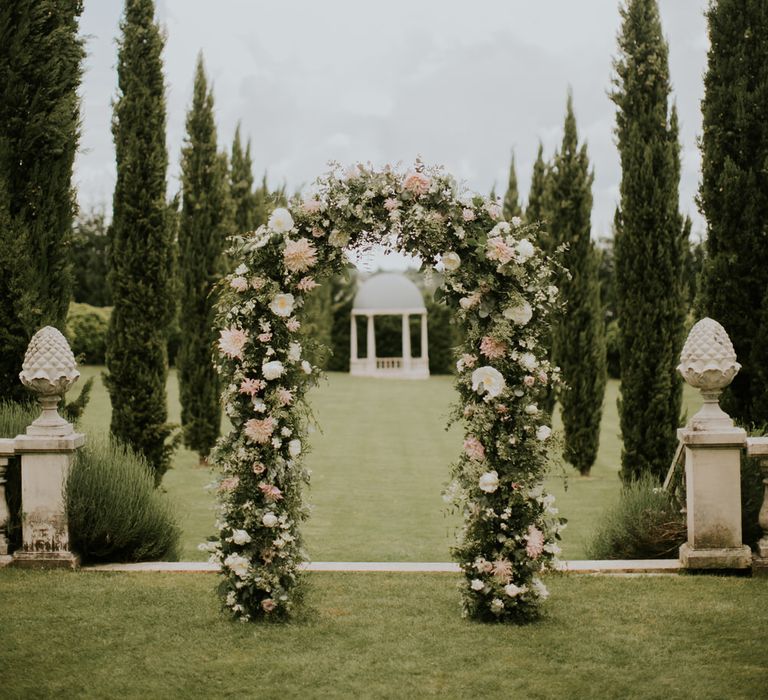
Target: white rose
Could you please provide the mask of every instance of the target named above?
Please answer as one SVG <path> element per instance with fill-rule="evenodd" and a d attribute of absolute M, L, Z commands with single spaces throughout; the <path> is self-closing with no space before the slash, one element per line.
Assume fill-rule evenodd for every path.
<path fill-rule="evenodd" d="M 484 589 L 485 585 L 482 580 L 474 578 L 470 583 L 470 588 L 475 591 L 480 591 Z"/>
<path fill-rule="evenodd" d="M 299 343 L 295 342 L 291 342 L 289 346 L 288 354 L 288 358 L 290 362 L 295 362 L 299 361 L 301 357 L 302 347 Z"/>
<path fill-rule="evenodd" d="M 262 520 L 262 524 L 266 527 L 271 528 L 275 527 L 278 523 L 278 517 L 270 512 L 264 514 Z"/>
<path fill-rule="evenodd" d="M 293 458 L 297 457 L 301 454 L 302 448 L 302 442 L 298 439 L 294 439 L 289 442 L 288 447 L 289 453 Z"/>
<path fill-rule="evenodd" d="M 312 372 L 312 366 L 308 361 L 304 360 L 301 364 L 302 369 L 305 373 L 306 374 L 311 374 Z"/>
<path fill-rule="evenodd" d="M 459 268 L 461 262 L 461 258 L 457 253 L 453 252 L 449 252 L 442 255 L 441 258 L 443 265 L 446 270 L 450 272 L 454 271 Z"/>
<path fill-rule="evenodd" d="M 532 243 L 526 239 L 522 239 L 517 243 L 516 250 L 518 263 L 524 263 L 534 255 L 535 249 Z"/>
<path fill-rule="evenodd" d="M 273 231 L 277 233 L 285 233 L 291 230 L 294 226 L 294 222 L 290 213 L 286 208 L 276 208 L 272 213 L 268 221 L 268 227 Z"/>
<path fill-rule="evenodd" d="M 481 476 L 478 483 L 481 490 L 487 493 L 494 493 L 498 488 L 499 484 L 498 473 L 494 471 L 483 473 Z"/>
<path fill-rule="evenodd" d="M 236 268 L 235 273 L 237 275 L 244 275 L 248 273 L 248 269 L 246 265 L 245 264 L 241 264 Z"/>
<path fill-rule="evenodd" d="M 472 374 L 472 390 L 481 393 L 487 392 L 490 397 L 497 397 L 504 389 L 506 385 L 505 381 L 500 372 L 494 368 L 489 366 L 484 366 L 476 369 Z"/>
<path fill-rule="evenodd" d="M 497 237 L 502 236 L 510 232 L 510 223 L 503 221 L 496 224 L 491 230 L 488 235 L 489 238 Z"/>
<path fill-rule="evenodd" d="M 517 227 L 518 227 L 522 225 L 522 220 L 520 217 L 514 216 L 516 217 L 512 217 L 511 222 L 512 226 Z"/>
<path fill-rule="evenodd" d="M 267 409 L 266 405 L 263 400 L 255 396 L 252 400 L 252 404 L 255 412 L 263 413 Z"/>
<path fill-rule="evenodd" d="M 504 587 L 505 593 L 510 597 L 515 597 L 525 592 L 527 588 L 523 587 L 520 587 L 512 583 L 510 583 Z"/>
<path fill-rule="evenodd" d="M 536 358 L 532 353 L 523 353 L 519 359 L 519 363 L 525 370 L 532 371 L 536 369 L 538 365 Z"/>
<path fill-rule="evenodd" d="M 498 598 L 494 598 L 491 602 L 490 609 L 493 614 L 499 614 L 503 611 L 505 606 L 502 600 Z"/>
<path fill-rule="evenodd" d="M 240 529 L 234 529 L 232 535 L 232 543 L 239 545 L 243 545 L 249 543 L 251 539 L 250 535 L 244 530 Z"/>
<path fill-rule="evenodd" d="M 527 324 L 531 319 L 533 315 L 533 311 L 531 306 L 526 300 L 520 305 L 508 308 L 503 311 L 503 316 L 507 319 L 512 321 L 516 324 L 522 326 Z"/>
<path fill-rule="evenodd" d="M 237 577 L 241 578 L 245 578 L 248 574 L 250 563 L 248 559 L 236 554 L 229 554 L 224 560 L 223 564 L 234 572 Z"/>
<path fill-rule="evenodd" d="M 265 379 L 272 380 L 279 378 L 284 372 L 284 368 L 283 363 L 277 360 L 273 360 L 262 365 L 262 373 Z"/>
<path fill-rule="evenodd" d="M 536 433 L 536 438 L 540 441 L 546 441 L 551 435 L 552 431 L 550 427 L 545 425 L 538 426 Z"/>
<path fill-rule="evenodd" d="M 539 410 L 537 404 L 530 404 L 525 407 L 525 413 L 529 415 L 534 415 L 538 414 Z"/>
<path fill-rule="evenodd" d="M 272 300 L 270 304 L 270 310 L 276 315 L 282 317 L 289 317 L 293 311 L 295 302 L 294 296 L 289 293 L 287 294 L 277 294 Z"/>

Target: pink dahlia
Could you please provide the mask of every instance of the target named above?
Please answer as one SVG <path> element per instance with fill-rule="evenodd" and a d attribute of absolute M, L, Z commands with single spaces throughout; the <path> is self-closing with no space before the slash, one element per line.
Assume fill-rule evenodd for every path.
<path fill-rule="evenodd" d="M 302 272 L 314 266 L 317 260 L 316 255 L 316 247 L 307 239 L 303 237 L 295 241 L 289 241 L 286 245 L 283 255 L 286 269 L 292 272 Z"/>
<path fill-rule="evenodd" d="M 496 237 L 488 239 L 487 244 L 486 257 L 490 260 L 498 261 L 502 265 L 511 261 L 514 257 L 514 249 L 510 246 L 500 237 Z"/>
<path fill-rule="evenodd" d="M 249 337 L 246 332 L 237 328 L 228 328 L 220 331 L 219 348 L 222 354 L 230 358 L 242 359 L 244 347 Z"/>
<path fill-rule="evenodd" d="M 297 289 L 304 292 L 310 291 L 314 289 L 319 286 L 317 282 L 311 277 L 303 277 L 297 284 Z"/>
<path fill-rule="evenodd" d="M 489 359 L 498 359 L 505 356 L 507 349 L 506 343 L 498 341 L 490 336 L 484 336 L 481 341 L 480 346 L 480 352 Z"/>
<path fill-rule="evenodd" d="M 281 405 L 285 406 L 290 405 L 293 399 L 293 396 L 291 391 L 282 387 L 277 390 L 276 394 L 277 398 Z"/>
<path fill-rule="evenodd" d="M 427 193 L 429 190 L 431 182 L 430 178 L 422 173 L 411 171 L 405 177 L 403 183 L 403 188 L 419 196 Z"/>
<path fill-rule="evenodd" d="M 506 559 L 500 559 L 493 562 L 493 576 L 504 583 L 508 582 L 512 574 L 512 565 L 510 561 Z"/>
<path fill-rule="evenodd" d="M 295 332 L 299 330 L 302 324 L 295 318 L 291 318 L 286 321 L 286 325 L 287 329 L 291 332 Z"/>
<path fill-rule="evenodd" d="M 527 542 L 526 549 L 527 555 L 534 559 L 536 559 L 542 554 L 544 545 L 544 536 L 543 532 L 533 525 L 529 527 L 526 537 Z"/>
<path fill-rule="evenodd" d="M 247 378 L 242 380 L 239 388 L 239 392 L 248 395 L 253 396 L 265 387 L 266 383 L 260 379 Z"/>
<path fill-rule="evenodd" d="M 268 443 L 276 427 L 274 419 L 271 416 L 264 419 L 249 419 L 245 424 L 244 433 L 249 439 L 256 443 L 263 444 Z"/>

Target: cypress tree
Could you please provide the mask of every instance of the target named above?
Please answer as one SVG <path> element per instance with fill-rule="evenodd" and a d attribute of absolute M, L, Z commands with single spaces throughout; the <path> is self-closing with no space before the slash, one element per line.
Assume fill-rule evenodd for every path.
<path fill-rule="evenodd" d="M 618 108 L 616 131 L 622 169 L 619 206 L 615 219 L 615 256 L 621 367 L 620 423 L 623 440 L 621 477 L 626 482 L 647 473 L 663 479 L 674 451 L 681 404 L 681 381 L 676 371 L 683 339 L 684 309 L 682 270 L 684 255 L 684 224 L 677 208 L 680 167 L 676 108 L 668 106 L 670 91 L 667 45 L 663 37 L 656 0 L 631 0 L 620 10 L 623 22 L 618 41 L 619 54 L 614 63 L 615 74 L 612 98 Z"/>
<path fill-rule="evenodd" d="M 768 5 L 760 0 L 721 0 L 710 5 L 708 12 L 710 45 L 703 103 L 702 169 L 703 175 L 699 193 L 700 210 L 707 220 L 707 260 L 703 277 L 703 303 L 706 314 L 721 322 L 729 334 L 742 368 L 723 397 L 723 407 L 743 424 L 762 424 L 768 421 L 768 252 L 766 233 L 768 226 L 768 125 L 765 118 L 768 99 Z"/>
<path fill-rule="evenodd" d="M 158 485 L 169 464 L 172 448 L 166 441 L 171 431 L 167 421 L 166 393 L 168 329 L 173 317 L 173 260 L 172 215 L 166 201 L 166 174 L 168 161 L 165 140 L 166 118 L 162 61 L 163 37 L 154 20 L 153 0 L 127 0 L 122 20 L 118 56 L 118 96 L 114 104 L 113 133 L 116 154 L 117 178 L 113 200 L 113 218 L 111 230 L 110 284 L 114 300 L 108 335 L 106 362 L 109 373 L 105 378 L 112 404 L 111 432 L 145 456 L 155 471 L 155 480 Z"/>
<path fill-rule="evenodd" d="M 256 196 L 253 191 L 254 179 L 252 170 L 251 147 L 250 138 L 248 141 L 244 152 L 242 147 L 240 133 L 240 125 L 238 124 L 233 141 L 231 158 L 230 189 L 234 212 L 234 232 L 241 233 L 252 230 L 256 227 L 257 207 Z"/>
<path fill-rule="evenodd" d="M 208 88 L 202 56 L 198 56 L 192 105 L 187 115 L 186 126 L 187 132 L 181 158 L 181 178 L 183 195 L 179 231 L 179 272 L 181 280 L 181 312 L 179 318 L 181 338 L 177 362 L 184 441 L 189 448 L 198 452 L 202 460 L 207 457 L 218 436 L 221 416 L 218 378 L 211 359 L 215 340 L 213 288 L 222 271 L 222 258 L 225 237 L 228 233 L 226 161 L 217 151 L 217 138 L 213 112 L 214 100 L 212 91 Z"/>
<path fill-rule="evenodd" d="M 551 208 L 549 225 L 552 238 L 559 244 L 565 244 L 562 263 L 569 273 L 562 276 L 559 283 L 565 308 L 553 331 L 553 359 L 561 368 L 566 388 L 560 396 L 565 437 L 565 458 L 583 475 L 588 475 L 597 456 L 600 424 L 606 379 L 605 334 L 598 276 L 596 252 L 590 238 L 593 174 L 590 170 L 586 145 L 579 146 L 571 95 L 569 94 L 561 149 L 555 155 L 549 183 L 549 198 L 558 205 Z"/>
<path fill-rule="evenodd" d="M 510 221 L 514 217 L 522 217 L 522 210 L 519 201 L 519 197 L 517 179 L 515 168 L 515 163 L 514 152 L 512 152 L 507 189 L 504 197 L 503 206 L 503 216 L 506 221 Z"/>
<path fill-rule="evenodd" d="M 68 249 L 76 203 L 71 181 L 73 163 L 78 141 L 79 99 L 77 92 L 81 77 L 81 63 L 84 53 L 82 41 L 76 34 L 83 3 L 79 0 L 18 0 L 0 4 L 0 165 L 3 231 L 0 235 L 1 256 L 4 260 L 0 293 L 3 322 L 0 326 L 0 396 L 20 401 L 28 396 L 18 379 L 25 350 L 31 335 L 43 325 L 52 325 L 64 329 L 71 292 L 71 272 Z"/>
<path fill-rule="evenodd" d="M 540 141 L 538 149 L 537 157 L 533 167 L 532 176 L 527 205 L 524 213 L 525 223 L 530 224 L 540 222 L 545 218 L 544 209 L 544 202 L 546 186 L 547 170 L 543 157 L 543 146 Z"/>

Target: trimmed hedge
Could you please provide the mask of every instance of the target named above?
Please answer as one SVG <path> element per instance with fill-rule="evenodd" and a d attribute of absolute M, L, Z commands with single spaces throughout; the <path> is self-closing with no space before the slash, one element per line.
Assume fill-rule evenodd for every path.
<path fill-rule="evenodd" d="M 97 307 L 82 303 L 71 303 L 67 320 L 67 334 L 73 353 L 80 364 L 104 364 L 105 360 L 107 330 L 111 313 L 111 307 Z"/>

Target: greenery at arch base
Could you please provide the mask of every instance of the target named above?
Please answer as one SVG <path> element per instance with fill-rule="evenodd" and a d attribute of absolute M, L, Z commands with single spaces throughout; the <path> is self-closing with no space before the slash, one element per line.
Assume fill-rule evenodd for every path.
<path fill-rule="evenodd" d="M 537 227 L 502 221 L 501 206 L 478 195 L 461 192 L 455 180 L 439 168 L 426 168 L 419 162 L 407 173 L 388 167 L 378 171 L 357 164 L 344 172 L 338 165 L 316 182 L 313 193 L 301 203 L 274 212 L 267 225 L 235 239 L 231 255 L 241 264 L 222 281 L 216 364 L 222 378 L 224 407 L 234 429 L 220 440 L 210 457 L 220 469 L 218 539 L 207 546 L 223 571 L 219 589 L 225 608 L 240 620 L 279 619 L 291 615 L 301 597 L 301 565 L 306 559 L 299 526 L 309 513 L 301 492 L 310 475 L 301 464 L 310 416 L 304 401 L 308 389 L 317 382 L 320 372 L 305 357 L 307 340 L 300 337 L 300 310 L 308 294 L 327 276 L 344 268 L 345 252 L 384 242 L 393 248 L 418 254 L 427 264 L 434 262 L 447 271 L 442 297 L 465 327 L 466 342 L 458 354 L 456 386 L 460 395 L 455 417 L 465 425 L 464 449 L 452 467 L 452 481 L 445 495 L 463 512 L 464 526 L 453 552 L 463 572 L 461 588 L 464 614 L 477 619 L 522 622 L 536 618 L 548 593 L 538 574 L 556 561 L 561 519 L 541 484 L 548 464 L 548 441 L 551 431 L 536 401 L 547 384 L 559 381 L 556 370 L 548 365 L 539 339 L 546 336 L 549 314 L 557 301 L 557 289 L 551 284 L 552 264 L 535 244 Z"/>

